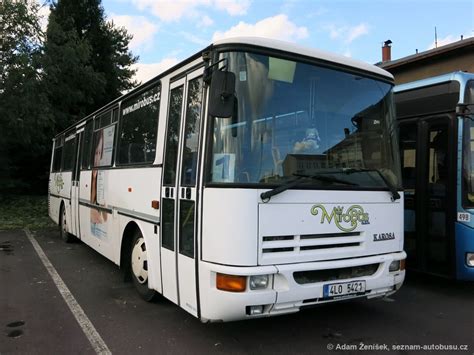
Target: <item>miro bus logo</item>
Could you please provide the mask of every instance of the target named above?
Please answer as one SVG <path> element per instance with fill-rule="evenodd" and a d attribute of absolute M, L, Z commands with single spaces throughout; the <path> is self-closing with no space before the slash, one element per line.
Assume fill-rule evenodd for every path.
<path fill-rule="evenodd" d="M 370 224 L 369 219 L 369 214 L 365 212 L 362 206 L 358 205 L 351 205 L 344 213 L 344 207 L 340 206 L 334 207 L 329 214 L 324 205 L 320 204 L 312 205 L 311 214 L 315 216 L 321 214 L 321 219 L 320 223 L 323 224 L 326 220 L 329 225 L 334 220 L 335 225 L 343 232 L 350 232 L 354 230 L 360 224 Z"/>

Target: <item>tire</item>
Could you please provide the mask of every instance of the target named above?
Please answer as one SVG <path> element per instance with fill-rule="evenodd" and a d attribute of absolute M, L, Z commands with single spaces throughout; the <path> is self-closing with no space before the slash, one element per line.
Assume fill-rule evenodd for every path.
<path fill-rule="evenodd" d="M 138 229 L 134 234 L 132 245 L 129 256 L 131 278 L 132 278 L 134 286 L 141 298 L 148 302 L 152 301 L 156 298 L 157 292 L 148 287 L 148 265 L 146 245 L 143 236 Z"/>
<path fill-rule="evenodd" d="M 65 205 L 62 205 L 60 211 L 60 219 L 59 228 L 60 236 L 63 241 L 67 243 L 71 243 L 75 241 L 75 237 L 71 234 L 68 232 L 68 228 L 66 214 L 66 210 L 64 206 Z"/>

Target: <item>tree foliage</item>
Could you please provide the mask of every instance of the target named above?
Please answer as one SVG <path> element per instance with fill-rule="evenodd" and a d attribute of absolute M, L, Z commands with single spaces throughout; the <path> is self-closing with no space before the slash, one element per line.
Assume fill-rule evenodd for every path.
<path fill-rule="evenodd" d="M 120 95 L 121 91 L 132 88 L 136 84 L 132 79 L 134 71 L 129 67 L 139 59 L 129 52 L 128 47 L 131 37 L 124 28 L 117 28 L 105 19 L 104 12 L 99 0 L 62 0 L 52 4 L 46 36 L 44 62 L 45 82 L 58 132 L 79 119 L 94 111 Z"/>
<path fill-rule="evenodd" d="M 49 114 L 47 97 L 41 89 L 42 70 L 41 66 L 42 44 L 42 33 L 38 16 L 39 6 L 36 2 L 10 1 L 6 0 L 0 6 L 0 12 L 2 19 L 0 23 L 1 44 L 0 61 L 0 130 L 1 134 L 0 145 L 0 190 L 16 189 L 27 186 L 22 176 L 26 176 L 31 180 L 45 175 L 44 169 L 33 170 L 38 164 L 43 165 L 49 160 L 44 158 L 50 148 L 49 142 L 53 124 Z"/>
<path fill-rule="evenodd" d="M 51 140 L 55 134 L 119 96 L 122 91 L 130 89 L 136 85 L 131 65 L 138 60 L 128 49 L 131 37 L 124 28 L 118 28 L 106 19 L 100 0 L 65 0 L 49 1 L 50 13 L 46 34 L 41 31 L 39 11 L 41 6 L 35 1 L 2 0 L 0 4 L 0 159 L 0 193 L 10 190 L 20 193 L 22 188 L 44 193 L 46 189 L 51 152 Z"/>

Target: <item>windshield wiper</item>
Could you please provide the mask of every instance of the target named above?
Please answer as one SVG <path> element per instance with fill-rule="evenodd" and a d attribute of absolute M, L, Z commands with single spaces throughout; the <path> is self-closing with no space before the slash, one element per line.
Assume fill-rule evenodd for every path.
<path fill-rule="evenodd" d="M 332 176 L 328 176 L 320 174 L 311 175 L 301 174 L 296 174 L 292 174 L 297 177 L 271 190 L 261 193 L 260 197 L 261 197 L 262 201 L 267 202 L 269 201 L 271 197 L 276 195 L 298 185 L 306 179 L 312 179 L 321 181 L 326 182 L 333 182 L 348 185 L 357 186 L 357 184 L 347 181 L 336 178 Z"/>
<path fill-rule="evenodd" d="M 395 201 L 401 198 L 401 197 L 397 190 L 396 186 L 393 185 L 383 174 L 379 169 L 357 168 L 345 168 L 344 170 L 343 168 L 343 173 L 348 174 L 363 172 L 376 172 L 381 178 L 385 184 L 388 189 L 389 189 L 392 196 L 392 201 Z"/>

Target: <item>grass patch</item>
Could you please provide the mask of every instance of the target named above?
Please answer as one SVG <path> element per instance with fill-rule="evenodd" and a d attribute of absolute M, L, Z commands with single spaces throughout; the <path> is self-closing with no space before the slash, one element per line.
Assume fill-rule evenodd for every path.
<path fill-rule="evenodd" d="M 47 196 L 0 196 L 0 230 L 21 229 L 27 227 L 33 230 L 54 227 L 56 226 L 48 216 L 48 203 Z"/>

